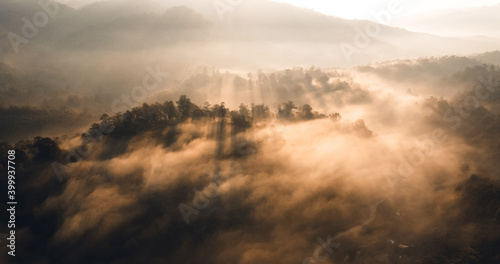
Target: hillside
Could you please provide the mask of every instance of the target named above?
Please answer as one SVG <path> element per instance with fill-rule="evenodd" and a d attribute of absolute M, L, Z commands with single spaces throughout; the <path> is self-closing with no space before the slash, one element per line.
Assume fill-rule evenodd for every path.
<path fill-rule="evenodd" d="M 415 18 L 403 24 L 412 29 L 412 30 L 430 32 L 436 34 L 445 34 L 449 36 L 476 36 L 480 35 L 498 38 L 500 38 L 500 30 L 498 26 L 500 23 L 500 18 L 498 15 L 500 11 L 500 4 L 480 7 L 445 12 L 442 14 L 431 16 L 425 19 L 421 19 Z"/>
<path fill-rule="evenodd" d="M 492 40 L 462 39 L 452 39 L 411 32 L 387 26 L 379 25 L 380 33 L 370 36 L 366 35 L 366 26 L 372 22 L 335 18 L 285 4 L 261 0 L 244 2 L 219 16 L 210 1 L 179 1 L 172 0 L 162 2 L 148 1 L 138 5 L 133 1 L 114 1 L 91 4 L 75 10 L 60 4 L 60 11 L 26 46 L 31 50 L 42 49 L 57 50 L 62 47 L 75 51 L 109 49 L 124 50 L 131 49 L 149 52 L 162 50 L 166 53 L 181 54 L 195 51 L 205 55 L 198 58 L 184 55 L 188 62 L 219 65 L 221 67 L 257 70 L 258 65 L 267 64 L 279 68 L 289 65 L 346 66 L 398 58 L 412 58 L 422 56 L 471 53 L 495 49 L 498 43 Z M 30 17 L 37 8 L 36 4 L 27 5 L 12 1 L 5 1 L 0 4 L 1 9 L 10 12 L 0 22 L 4 34 L 10 31 L 19 34 L 22 26 L 20 17 Z M 176 16 L 168 9 L 179 5 L 185 5 L 194 11 L 182 10 L 182 16 Z M 188 28 L 178 26 L 175 31 L 157 31 L 173 25 L 186 25 L 192 25 Z M 118 31 L 110 32 L 118 22 L 120 26 Z M 214 46 L 208 54 L 206 47 L 209 43 Z M 172 43 L 176 43 L 180 49 L 172 50 Z M 361 35 L 363 45 L 356 44 Z M 419 43 L 418 47 L 410 44 Z"/>

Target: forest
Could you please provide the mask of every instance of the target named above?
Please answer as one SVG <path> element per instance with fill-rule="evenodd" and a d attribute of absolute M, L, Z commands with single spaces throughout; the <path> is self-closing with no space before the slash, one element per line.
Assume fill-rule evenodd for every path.
<path fill-rule="evenodd" d="M 271 250 L 259 257 L 266 261 L 283 255 L 271 255 L 274 250 L 288 248 L 287 259 L 305 259 L 314 252 L 314 244 L 304 244 L 304 240 L 314 241 L 316 234 L 336 247 L 327 255 L 334 262 L 372 263 L 388 258 L 391 263 L 497 263 L 500 235 L 496 232 L 500 219 L 500 182 L 474 172 L 498 173 L 499 144 L 490 144 L 498 135 L 499 115 L 482 107 L 472 113 L 478 117 L 464 119 L 463 129 L 456 135 L 474 149 L 462 154 L 465 158 L 460 168 L 452 169 L 464 176 L 454 177 L 441 165 L 432 163 L 424 166 L 427 174 L 405 178 L 371 178 L 373 186 L 363 186 L 366 179 L 349 176 L 349 159 L 340 167 L 325 161 L 323 156 L 301 157 L 300 149 L 312 143 L 315 152 L 321 152 L 321 145 L 336 146 L 327 140 L 353 141 L 371 149 L 369 156 L 384 150 L 378 142 L 380 137 L 367 128 L 363 120 L 343 123 L 340 113 L 320 114 L 307 105 L 297 106 L 291 101 L 280 104 L 273 109 L 263 104 L 242 105 L 236 110 L 227 109 L 223 104 L 197 106 L 186 95 L 175 101 L 143 105 L 112 116 L 105 114 L 84 133 L 75 139 L 37 137 L 32 140 L 22 140 L 12 145 L 5 142 L 0 145 L 2 151 L 14 148 L 19 166 L 16 181 L 21 208 L 19 228 L 21 238 L 29 242 L 19 245 L 22 259 L 38 259 L 53 262 L 71 259 L 75 261 L 113 260 L 127 263 L 176 261 L 217 263 L 226 246 L 236 243 L 233 255 L 223 257 L 236 260 L 240 258 L 238 250 Z M 222 178 L 217 186 L 219 193 L 214 197 L 207 194 L 207 183 L 214 171 Z M 300 164 L 300 159 L 316 159 L 317 166 L 327 169 L 319 175 Z M 455 103 L 429 97 L 427 103 L 436 112 Z M 377 157 L 367 158 L 358 156 L 354 161 L 363 166 L 379 162 Z M 197 197 L 210 197 L 207 207 L 195 207 Z M 430 193 L 411 185 L 414 181 L 434 187 Z M 285 204 L 272 206 L 265 197 L 273 197 L 277 189 L 280 194 L 272 201 Z M 222 248 L 207 247 L 206 239 L 218 241 Z M 300 138 L 308 137 L 306 130 L 316 139 L 319 132 L 323 138 L 311 142 Z M 310 234 L 301 232 L 303 224 L 315 227 Z M 283 156 L 293 144 L 299 153 Z M 308 176 L 324 183 L 317 185 L 307 181 Z M 189 257 L 185 256 L 186 245 L 194 251 Z M 432 122 L 438 115 L 429 115 L 426 122 Z M 6 164 L 7 157 L 2 155 L 0 164 Z M 310 193 L 298 194 L 303 187 Z M 416 202 L 411 195 L 423 197 Z M 455 178 L 451 182 L 442 177 Z"/>
<path fill-rule="evenodd" d="M 272 0 L 0 0 L 0 172 L 0 263 L 134 264 L 138 263 L 277 264 L 496 264 L 500 263 L 500 56 L 500 0 L 454 1 L 415 1 L 363 0 L 355 1 Z"/>

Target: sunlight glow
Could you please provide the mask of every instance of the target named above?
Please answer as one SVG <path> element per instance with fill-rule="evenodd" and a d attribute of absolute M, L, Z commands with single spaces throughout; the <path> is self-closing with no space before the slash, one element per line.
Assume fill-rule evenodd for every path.
<path fill-rule="evenodd" d="M 308 8 L 324 14 L 350 19 L 362 19 L 373 20 L 371 13 L 386 9 L 388 4 L 392 2 L 399 2 L 403 8 L 402 16 L 409 16 L 417 14 L 421 14 L 432 13 L 440 10 L 465 8 L 466 7 L 476 7 L 490 5 L 500 4 L 500 1 L 496 0 L 479 0 L 475 1 L 459 0 L 445 0 L 441 1 L 423 0 L 419 1 L 409 0 L 363 0 L 341 1 L 307 0 L 271 0 L 277 2 L 285 2 L 296 6 Z"/>

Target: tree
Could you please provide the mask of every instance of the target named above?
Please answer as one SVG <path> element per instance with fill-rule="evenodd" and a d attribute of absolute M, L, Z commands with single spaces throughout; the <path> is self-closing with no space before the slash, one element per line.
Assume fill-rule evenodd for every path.
<path fill-rule="evenodd" d="M 247 106 L 242 103 L 241 105 L 240 103 L 239 110 L 239 115 L 246 117 L 249 117 L 249 113 L 250 114 L 248 106 Z"/>
<path fill-rule="evenodd" d="M 237 130 L 238 131 L 243 131 L 246 129 L 251 127 L 251 123 L 244 116 L 234 113 L 231 118 L 231 121 L 233 125 Z M 234 110 L 233 112 L 235 112 Z"/>
<path fill-rule="evenodd" d="M 177 108 L 180 114 L 180 119 L 183 121 L 190 117 L 191 117 L 192 105 L 192 104 L 189 98 L 185 95 L 181 95 L 179 100 L 175 103 L 177 103 Z"/>
<path fill-rule="evenodd" d="M 341 120 L 342 118 L 340 114 L 338 113 L 332 113 L 334 114 L 330 114 L 329 117 L 330 118 L 334 121 L 336 122 Z"/>
<path fill-rule="evenodd" d="M 171 101 L 165 101 L 163 105 L 163 111 L 165 114 L 168 120 L 172 120 L 175 118 L 177 118 L 177 110 L 173 102 Z"/>
<path fill-rule="evenodd" d="M 269 107 L 263 104 L 257 104 L 259 105 L 252 104 L 251 107 L 252 117 L 255 119 L 265 119 L 269 117 L 270 115 L 269 111 Z"/>
<path fill-rule="evenodd" d="M 315 118 L 315 116 L 312 111 L 312 107 L 308 104 L 306 104 L 301 107 L 300 107 L 298 115 L 299 115 L 300 119 L 306 120 L 310 120 Z"/>
<path fill-rule="evenodd" d="M 292 119 L 295 117 L 292 110 L 297 109 L 297 108 L 293 102 L 292 101 L 288 101 L 288 102 L 280 104 L 278 107 L 278 118 L 283 119 Z"/>
<path fill-rule="evenodd" d="M 215 117 L 225 117 L 227 112 L 227 107 L 226 109 L 225 104 L 223 101 L 220 105 L 218 104 L 213 105 L 212 108 L 213 113 Z"/>
<path fill-rule="evenodd" d="M 101 122 L 102 121 L 106 121 L 110 119 L 109 115 L 105 113 L 100 117 Z"/>
<path fill-rule="evenodd" d="M 193 107 L 192 116 L 194 120 L 197 120 L 202 118 L 205 117 L 205 112 L 200 108 L 196 105 L 193 105 Z"/>
<path fill-rule="evenodd" d="M 38 151 L 37 155 L 36 156 L 37 159 L 48 160 L 54 160 L 61 152 L 60 148 L 56 142 L 49 138 L 36 137 L 34 140 L 34 144 L 33 145 Z"/>

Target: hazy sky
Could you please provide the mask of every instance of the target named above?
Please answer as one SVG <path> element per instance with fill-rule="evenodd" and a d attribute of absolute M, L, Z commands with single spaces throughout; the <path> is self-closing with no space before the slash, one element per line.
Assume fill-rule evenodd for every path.
<path fill-rule="evenodd" d="M 469 0 L 442 0 L 438 1 L 434 0 L 364 0 L 338 1 L 309 0 L 271 0 L 278 2 L 286 2 L 297 6 L 309 8 L 322 13 L 339 17 L 351 19 L 366 19 L 373 20 L 371 12 L 378 12 L 384 9 L 387 9 L 387 5 L 392 1 L 400 2 L 403 10 L 398 16 L 410 16 L 421 13 L 430 13 L 444 9 L 452 9 L 499 4 L 500 0 L 477 0 L 473 1 Z"/>
<path fill-rule="evenodd" d="M 363 19 L 374 20 L 371 12 L 378 12 L 387 8 L 388 4 L 393 1 L 400 2 L 403 9 L 401 13 L 394 17 L 396 20 L 403 19 L 409 16 L 432 13 L 436 11 L 440 11 L 461 8 L 500 4 L 500 0 L 414 0 L 353 0 L 347 1 L 331 0 L 327 1 L 323 0 L 270 0 L 270 1 L 290 3 L 296 6 L 308 8 L 329 15 L 350 19 Z M 93 2 L 104 1 L 102 0 L 59 0 L 57 1 L 74 7 L 78 7 Z M 252 1 L 250 0 L 237 0 L 240 1 Z M 163 0 L 157 0 L 159 3 Z M 225 2 L 228 0 L 221 0 Z"/>

